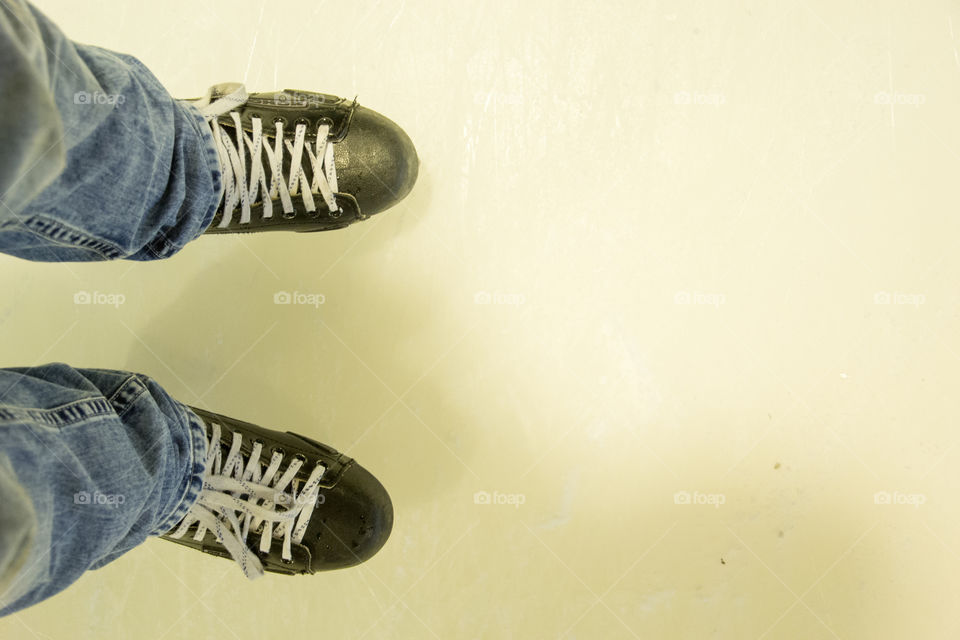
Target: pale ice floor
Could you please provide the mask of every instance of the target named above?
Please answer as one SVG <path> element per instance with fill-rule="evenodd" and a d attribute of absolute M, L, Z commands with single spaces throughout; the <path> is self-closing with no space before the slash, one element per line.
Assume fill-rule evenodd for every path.
<path fill-rule="evenodd" d="M 395 499 L 396 528 L 384 551 L 359 568 L 299 580 L 273 576 L 248 584 L 234 565 L 155 539 L 41 605 L 0 621 L 2 638 L 667 638 L 945 638 L 960 635 L 960 446 L 960 333 L 958 178 L 960 171 L 960 8 L 955 2 L 612 2 L 552 1 L 153 2 L 42 0 L 39 5 L 76 39 L 135 54 L 179 97 L 197 96 L 216 81 L 244 80 L 249 89 L 299 88 L 352 96 L 395 119 L 415 140 L 422 162 L 420 182 L 407 201 L 385 216 L 334 234 L 203 238 L 166 263 L 45 265 L 0 258 L 3 366 L 58 362 L 147 372 L 180 399 L 255 422 L 302 431 L 348 452 L 381 478 Z M 74 305 L 76 291 L 122 293 L 121 307 Z M 320 307 L 273 305 L 277 291 L 324 295 Z M 476 504 L 476 492 L 489 492 L 495 504 Z"/>

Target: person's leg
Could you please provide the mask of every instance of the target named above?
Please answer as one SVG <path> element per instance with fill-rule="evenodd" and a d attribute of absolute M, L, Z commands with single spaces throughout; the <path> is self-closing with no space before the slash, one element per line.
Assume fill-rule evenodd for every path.
<path fill-rule="evenodd" d="M 150 71 L 134 57 L 72 42 L 45 16 L 23 0 L 7 0 L 0 4 L 0 102 L 4 115 L 0 124 L 0 251 L 35 261 L 83 261 L 125 258 L 147 260 L 169 257 L 204 231 L 214 217 L 222 189 L 219 161 L 209 125 L 194 106 L 172 98 Z"/>
<path fill-rule="evenodd" d="M 21 0 L 12 2 L 0 23 L 0 58 L 14 59 L 17 75 L 0 67 L 0 95 L 7 95 L 5 113 L 38 110 L 36 116 L 0 120 L 0 141 L 12 140 L 13 159 L 0 158 L 0 251 L 37 261 L 80 261 L 124 258 L 146 260 L 169 257 L 202 233 L 244 233 L 264 231 L 322 231 L 342 228 L 393 207 L 411 191 L 418 176 L 419 160 L 411 139 L 395 122 L 372 110 L 330 94 L 289 90 L 250 94 L 238 83 L 215 84 L 202 100 L 174 100 L 153 75 L 134 57 L 72 42 L 44 16 Z M 21 84 L 33 91 L 19 92 Z"/>
<path fill-rule="evenodd" d="M 296 433 L 273 430 L 176 402 L 152 379 L 136 373 L 98 369 L 77 369 L 58 363 L 29 368 L 0 369 L 0 557 L 0 616 L 10 614 L 60 592 L 88 570 L 103 566 L 153 536 L 236 561 L 248 579 L 268 573 L 307 574 L 355 566 L 376 554 L 390 535 L 393 522 L 392 501 L 382 484 L 362 466 L 333 448 Z"/>
<path fill-rule="evenodd" d="M 128 372 L 97 369 L 78 369 L 56 363 L 36 367 L 0 369 L 0 541 L 0 615 L 7 615 L 58 593 L 87 571 L 106 564 L 150 537 L 167 533 L 184 518 L 201 494 L 207 446 L 204 423 L 190 409 L 170 397 L 156 382 L 145 376 Z"/>

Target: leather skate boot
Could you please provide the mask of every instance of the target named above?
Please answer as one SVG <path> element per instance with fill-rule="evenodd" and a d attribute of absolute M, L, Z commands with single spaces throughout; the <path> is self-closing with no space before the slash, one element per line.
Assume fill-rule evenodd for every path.
<path fill-rule="evenodd" d="M 345 99 L 326 94 L 291 90 L 248 94 L 241 83 L 228 83 L 212 86 L 203 98 L 191 101 L 210 122 L 221 165 L 224 187 L 218 211 L 205 233 L 237 233 L 281 230 L 309 232 L 342 228 L 392 207 L 408 194 L 417 179 L 419 161 L 412 141 L 400 127 L 382 115 Z"/>
<path fill-rule="evenodd" d="M 200 497 L 178 526 L 160 537 L 214 555 L 234 558 L 248 578 L 260 577 L 265 571 L 286 574 L 308 574 L 356 565 L 372 557 L 384 544 L 392 530 L 393 512 L 390 497 L 378 480 L 356 462 L 323 444 L 297 434 L 270 430 L 259 426 L 191 407 L 206 425 L 208 440 L 207 463 Z"/>

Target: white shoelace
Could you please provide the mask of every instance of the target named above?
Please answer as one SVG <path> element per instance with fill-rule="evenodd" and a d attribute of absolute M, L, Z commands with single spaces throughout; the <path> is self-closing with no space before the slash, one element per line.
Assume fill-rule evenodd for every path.
<path fill-rule="evenodd" d="M 212 432 L 209 440 L 206 471 L 199 499 L 186 515 L 177 529 L 167 535 L 177 538 L 183 536 L 194 522 L 198 523 L 194 540 L 201 541 L 208 528 L 240 566 L 247 578 L 254 579 L 264 574 L 260 559 L 246 545 L 247 533 L 263 525 L 258 549 L 262 553 L 269 552 L 273 540 L 282 538 L 282 560 L 292 560 L 291 542 L 301 542 L 318 499 L 320 480 L 326 468 L 318 464 L 304 483 L 294 479 L 304 460 L 294 456 L 282 475 L 279 470 L 285 455 L 275 450 L 269 463 L 264 470 L 259 460 L 263 445 L 255 441 L 246 463 L 241 452 L 242 437 L 234 431 L 232 445 L 224 460 L 220 444 L 221 426 L 212 422 Z"/>
<path fill-rule="evenodd" d="M 250 223 L 251 204 L 257 201 L 258 192 L 263 194 L 263 218 L 270 218 L 273 214 L 272 199 L 279 196 L 284 215 L 294 214 L 293 196 L 300 195 L 307 213 L 317 212 L 313 194 L 320 195 L 331 213 L 340 210 L 334 196 L 338 189 L 334 158 L 334 143 L 328 140 L 330 124 L 318 125 L 315 144 L 306 140 L 307 124 L 296 124 L 293 142 L 284 139 L 282 121 L 275 122 L 274 145 L 270 146 L 261 118 L 252 117 L 252 137 L 243 131 L 239 114 L 233 109 L 245 103 L 249 97 L 244 85 L 237 83 L 223 83 L 209 88 L 206 95 L 193 103 L 207 119 L 213 131 L 223 175 L 223 216 L 218 226 L 224 228 L 229 226 L 238 204 L 240 208 L 240 224 Z M 217 117 L 228 112 L 234 122 L 235 139 L 219 125 Z M 282 175 L 283 155 L 285 150 L 291 156 L 290 175 L 286 178 Z M 303 168 L 304 155 L 309 159 L 313 178 L 309 183 Z M 265 150 L 270 171 L 269 186 L 262 156 Z M 245 149 L 249 150 L 251 167 L 247 167 Z M 223 95 L 211 102 L 214 90 Z"/>

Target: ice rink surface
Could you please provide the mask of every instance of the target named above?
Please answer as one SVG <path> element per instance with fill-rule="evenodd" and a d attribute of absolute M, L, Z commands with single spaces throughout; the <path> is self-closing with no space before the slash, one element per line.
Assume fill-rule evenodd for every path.
<path fill-rule="evenodd" d="M 0 365 L 21 366 L 54 361 L 146 372 L 181 400 L 264 425 L 299 431 L 353 455 L 389 488 L 397 514 L 393 536 L 379 555 L 358 568 L 300 579 L 271 576 L 249 584 L 234 564 L 155 539 L 34 608 L 0 621 L 2 638 L 163 640 L 296 638 L 843 639 L 953 638 L 960 635 L 960 331 L 960 7 L 954 2 L 679 2 L 204 1 L 142 2 L 42 0 L 38 5 L 76 40 L 136 55 L 178 97 L 199 97 L 211 83 L 242 80 L 252 92 L 291 87 L 353 97 L 404 126 L 421 154 L 420 182 L 402 205 L 365 223 L 327 234 L 201 238 L 165 263 L 39 264 L 0 257 Z M 121 305 L 74 305 L 80 291 L 124 295 Z M 318 304 L 274 305 L 277 292 L 313 295 Z"/>

